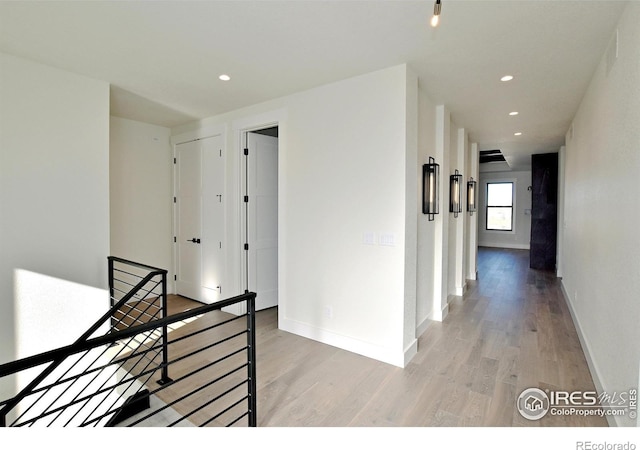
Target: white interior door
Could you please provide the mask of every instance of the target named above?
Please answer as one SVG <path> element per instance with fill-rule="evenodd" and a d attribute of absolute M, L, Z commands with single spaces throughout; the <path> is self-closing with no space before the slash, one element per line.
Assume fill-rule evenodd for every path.
<path fill-rule="evenodd" d="M 178 294 L 198 300 L 201 283 L 201 246 L 193 240 L 200 238 L 201 228 L 201 163 L 202 155 L 198 141 L 176 145 L 176 193 L 175 200 L 176 222 L 176 289 Z"/>
<path fill-rule="evenodd" d="M 225 255 L 224 241 L 225 229 L 224 204 L 224 161 L 221 135 L 176 145 L 176 177 L 175 198 L 176 230 L 175 242 L 176 250 L 176 290 L 178 294 L 206 303 L 211 303 L 222 299 Z"/>
<path fill-rule="evenodd" d="M 248 287 L 250 291 L 257 293 L 256 304 L 256 310 L 264 309 L 277 306 L 278 302 L 278 138 L 254 133 L 247 133 L 247 147 L 249 151 L 247 158 L 247 184 L 248 210 L 247 230 L 249 249 L 247 253 L 248 261 Z"/>

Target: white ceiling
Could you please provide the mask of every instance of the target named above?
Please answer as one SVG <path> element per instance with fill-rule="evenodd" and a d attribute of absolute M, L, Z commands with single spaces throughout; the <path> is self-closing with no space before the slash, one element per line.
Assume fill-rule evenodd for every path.
<path fill-rule="evenodd" d="M 277 1 L 235 1 L 86 1 L 54 2 L 0 1 L 0 50 L 112 83 L 112 114 L 166 126 L 173 126 L 397 64 L 408 63 L 419 76 L 420 85 L 436 103 L 448 105 L 456 125 L 467 129 L 471 140 L 482 149 L 500 148 L 514 170 L 528 167 L 530 154 L 557 151 L 600 59 L 608 46 L 625 2 L 544 0 L 530 1 L 482 1 L 442 0 L 441 26 L 434 30 L 428 25 L 434 1 L 319 1 L 299 0 Z M 224 72 L 232 76 L 231 82 L 220 82 L 217 77 Z M 505 73 L 516 78 L 507 84 L 498 80 Z M 509 117 L 509 111 L 519 111 L 519 116 Z"/>

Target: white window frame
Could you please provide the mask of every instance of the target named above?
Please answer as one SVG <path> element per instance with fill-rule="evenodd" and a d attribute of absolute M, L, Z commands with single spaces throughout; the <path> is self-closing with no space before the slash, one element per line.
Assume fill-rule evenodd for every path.
<path fill-rule="evenodd" d="M 516 208 L 517 179 L 513 178 L 508 179 L 493 179 L 484 181 L 484 215 L 485 213 L 484 222 L 484 232 L 504 235 L 505 234 L 516 234 L 517 219 Z M 512 230 L 503 230 L 487 229 L 488 213 L 488 184 L 500 184 L 512 183 Z"/>

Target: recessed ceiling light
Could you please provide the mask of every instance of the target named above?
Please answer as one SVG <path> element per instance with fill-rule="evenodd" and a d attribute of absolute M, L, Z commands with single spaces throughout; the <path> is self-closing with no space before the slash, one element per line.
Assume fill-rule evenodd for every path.
<path fill-rule="evenodd" d="M 522 135 L 522 132 L 518 132 L 514 133 L 515 136 L 519 136 Z"/>
<path fill-rule="evenodd" d="M 510 112 L 509 115 L 511 116 L 515 116 L 519 114 L 517 111 L 512 111 L 514 112 Z"/>
<path fill-rule="evenodd" d="M 513 80 L 514 77 L 511 75 L 506 75 L 501 78 L 501 81 L 508 81 Z"/>
<path fill-rule="evenodd" d="M 231 80 L 231 77 L 229 75 L 223 74 L 219 76 L 219 79 L 223 81 L 227 81 Z"/>

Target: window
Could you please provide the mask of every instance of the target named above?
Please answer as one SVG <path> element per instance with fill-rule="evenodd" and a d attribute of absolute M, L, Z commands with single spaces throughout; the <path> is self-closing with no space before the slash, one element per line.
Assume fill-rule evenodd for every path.
<path fill-rule="evenodd" d="M 498 182 L 494 183 L 487 183 L 486 230 L 508 231 L 512 231 L 513 227 L 513 182 Z"/>

